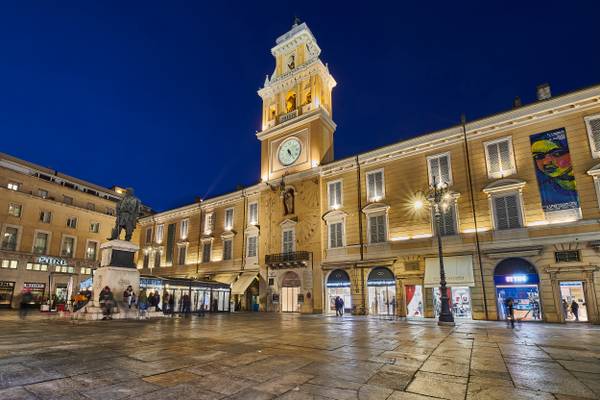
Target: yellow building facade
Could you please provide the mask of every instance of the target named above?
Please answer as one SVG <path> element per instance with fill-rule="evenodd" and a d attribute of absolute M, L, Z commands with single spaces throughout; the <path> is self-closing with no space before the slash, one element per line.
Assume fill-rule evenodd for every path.
<path fill-rule="evenodd" d="M 440 230 L 451 306 L 456 318 L 505 319 L 505 301 L 514 299 L 518 319 L 556 322 L 579 320 L 599 323 L 600 277 L 600 236 L 598 232 L 600 157 L 600 85 L 552 98 L 548 86 L 538 87 L 538 101 L 474 121 L 410 139 L 345 159 L 335 160 L 332 91 L 337 84 L 320 57 L 321 50 L 309 28 L 302 22 L 277 39 L 272 51 L 276 67 L 258 93 L 263 102 L 261 131 L 256 134 L 261 144 L 261 184 L 144 218 L 140 221 L 138 266 L 144 274 L 215 280 L 232 285 L 231 301 L 237 309 L 277 312 L 334 313 L 335 297 L 344 299 L 344 309 L 355 314 L 389 315 L 413 318 L 434 317 L 439 306 L 439 256 L 435 234 Z M 440 226 L 436 228 L 428 194 L 432 186 L 442 183 L 446 189 Z M 343 143 L 343 131 L 335 135 Z"/>
<path fill-rule="evenodd" d="M 100 245 L 108 239 L 115 222 L 115 207 L 124 192 L 121 188 L 108 189 L 17 158 L 0 152 L 0 225 L 1 231 L 0 254 L 0 307 L 18 307 L 23 290 L 31 291 L 33 298 L 32 306 L 40 306 L 53 297 L 62 302 L 68 301 L 68 292 L 75 294 L 87 280 L 91 288 L 92 271 L 99 265 Z"/>

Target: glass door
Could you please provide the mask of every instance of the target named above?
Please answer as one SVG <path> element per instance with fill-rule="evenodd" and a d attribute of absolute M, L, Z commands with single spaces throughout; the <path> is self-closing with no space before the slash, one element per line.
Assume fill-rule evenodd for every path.
<path fill-rule="evenodd" d="M 564 320 L 567 322 L 588 322 L 588 317 L 585 297 L 584 282 L 580 281 L 568 281 L 564 282 L 560 282 L 561 301 Z"/>
<path fill-rule="evenodd" d="M 369 297 L 370 301 L 369 308 L 371 315 L 394 315 L 395 313 L 396 302 L 395 291 L 395 286 L 385 285 L 387 286 L 369 286 Z"/>
<path fill-rule="evenodd" d="M 282 312 L 298 312 L 299 310 L 297 301 L 300 287 L 283 287 L 282 289 L 281 304 L 281 308 Z"/>

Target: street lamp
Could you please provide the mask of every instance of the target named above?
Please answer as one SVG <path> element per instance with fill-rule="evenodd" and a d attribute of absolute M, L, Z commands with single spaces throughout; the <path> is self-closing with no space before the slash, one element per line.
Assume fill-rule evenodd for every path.
<path fill-rule="evenodd" d="M 433 208 L 438 246 L 438 251 L 440 271 L 441 310 L 438 320 L 438 325 L 454 325 L 454 319 L 449 304 L 446 283 L 446 278 L 443 260 L 443 254 L 441 230 L 441 224 L 442 212 L 449 206 L 448 201 L 451 196 L 446 184 L 443 182 L 436 184 L 436 180 L 434 176 L 432 186 L 429 190 L 427 198 Z"/>

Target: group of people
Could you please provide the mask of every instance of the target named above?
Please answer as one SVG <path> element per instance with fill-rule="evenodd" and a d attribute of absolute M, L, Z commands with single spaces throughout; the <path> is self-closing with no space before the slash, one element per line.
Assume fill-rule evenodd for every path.
<path fill-rule="evenodd" d="M 339 296 L 336 296 L 334 300 L 334 304 L 336 312 L 336 316 L 343 316 L 344 312 L 344 303 L 345 305 L 343 298 Z"/>
<path fill-rule="evenodd" d="M 128 286 L 123 293 L 123 302 L 128 308 L 137 307 L 138 311 L 138 318 L 147 320 L 149 307 L 156 306 L 160 300 L 160 296 L 158 292 L 149 294 L 150 296 L 146 293 L 146 289 L 141 289 L 138 297 L 134 292 L 132 286 Z M 114 295 L 109 286 L 106 286 L 100 293 L 99 298 L 99 302 L 101 306 L 103 315 L 103 320 L 111 320 L 116 303 Z"/>
<path fill-rule="evenodd" d="M 567 301 L 563 297 L 562 302 L 563 314 L 565 321 L 569 319 L 569 312 L 575 320 L 577 322 L 579 322 L 579 306 L 578 302 L 574 299 L 572 301 L 570 305 L 569 305 Z"/>

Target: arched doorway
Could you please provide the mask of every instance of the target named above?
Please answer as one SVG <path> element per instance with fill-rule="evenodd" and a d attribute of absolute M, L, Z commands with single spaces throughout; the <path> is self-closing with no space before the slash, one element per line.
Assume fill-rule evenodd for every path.
<path fill-rule="evenodd" d="M 351 283 L 350 278 L 346 271 L 338 269 L 331 272 L 328 277 L 326 283 L 328 304 L 327 311 L 329 313 L 335 313 L 335 298 L 339 296 L 344 300 L 344 310 L 349 312 L 352 308 L 351 301 Z"/>
<path fill-rule="evenodd" d="M 396 282 L 393 274 L 388 268 L 382 267 L 376 267 L 369 273 L 367 281 L 369 300 L 369 314 L 374 315 L 395 315 L 396 303 Z"/>
<path fill-rule="evenodd" d="M 507 310 L 506 303 L 508 299 L 512 299 L 514 303 L 514 308 L 515 318 L 519 320 L 542 320 L 542 315 L 539 291 L 539 276 L 534 266 L 527 260 L 520 258 L 509 258 L 500 262 L 496 267 L 494 271 L 494 280 L 496 287 L 496 295 L 498 314 L 498 318 L 503 320 L 507 319 Z"/>
<path fill-rule="evenodd" d="M 300 305 L 298 301 L 298 296 L 300 292 L 301 282 L 299 276 L 295 272 L 289 271 L 284 274 L 282 281 L 281 298 L 281 312 L 300 312 Z"/>

